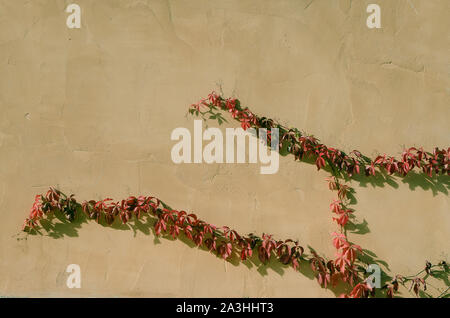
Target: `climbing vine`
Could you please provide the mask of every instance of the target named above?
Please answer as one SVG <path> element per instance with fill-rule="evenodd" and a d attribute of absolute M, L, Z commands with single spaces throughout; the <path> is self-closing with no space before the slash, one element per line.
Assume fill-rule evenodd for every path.
<path fill-rule="evenodd" d="M 296 240 L 291 239 L 279 240 L 268 234 L 263 233 L 261 237 L 254 234 L 242 235 L 235 230 L 227 226 L 218 227 L 202 220 L 195 214 L 180 210 L 174 210 L 157 198 L 150 196 L 129 197 L 120 201 L 115 201 L 109 198 L 97 201 L 93 200 L 78 203 L 73 195 L 69 196 L 56 189 L 50 188 L 45 195 L 36 195 L 29 217 L 24 221 L 23 230 L 29 232 L 38 230 L 40 221 L 50 216 L 56 211 L 61 211 L 69 221 L 73 221 L 81 214 L 98 223 L 113 225 L 116 221 L 125 224 L 135 219 L 150 217 L 153 221 L 154 232 L 156 236 L 166 235 L 175 239 L 183 236 L 197 245 L 226 260 L 233 258 L 238 259 L 242 262 L 248 261 L 253 256 L 257 256 L 262 264 L 266 264 L 274 259 L 286 266 L 291 266 L 295 271 L 308 262 L 321 287 L 335 287 L 339 282 L 343 282 L 352 288 L 348 294 L 340 295 L 344 297 L 354 297 L 375 296 L 375 289 L 365 281 L 366 264 L 357 258 L 358 254 L 364 253 L 360 247 L 349 242 L 344 234 L 333 233 L 333 243 L 339 253 L 335 260 L 327 260 L 310 247 L 308 251 Z M 397 276 L 394 280 L 381 288 L 387 290 L 386 296 L 392 297 L 394 292 L 398 290 L 399 283 L 404 284 L 409 281 L 413 281 L 414 289 L 418 294 L 420 286 L 425 286 L 425 280 L 416 276 L 410 277 Z M 433 275 L 433 271 L 441 273 L 448 273 L 449 269 L 445 261 L 435 265 L 427 262 L 425 270 L 429 275 Z M 337 203 L 333 202 L 332 210 L 341 208 L 335 208 Z"/>
<path fill-rule="evenodd" d="M 318 170 L 322 169 L 327 166 L 335 173 L 350 177 L 364 172 L 366 176 L 375 176 L 377 172 L 384 170 L 391 175 L 395 173 L 405 176 L 415 168 L 422 169 L 423 173 L 431 177 L 435 174 L 450 175 L 450 147 L 442 150 L 437 147 L 432 151 L 426 151 L 421 148 L 411 147 L 402 152 L 401 158 L 381 154 L 372 159 L 355 150 L 348 154 L 343 151 L 323 144 L 315 137 L 301 132 L 296 128 L 288 128 L 269 118 L 258 116 L 246 107 L 243 107 L 238 99 L 230 98 L 226 99 L 213 92 L 208 97 L 191 106 L 189 110 L 191 114 L 200 115 L 207 119 L 216 119 L 220 122 L 224 120 L 218 110 L 229 112 L 233 118 L 240 122 L 241 126 L 244 130 L 251 128 L 267 128 L 269 141 L 271 128 L 279 128 L 280 137 L 280 148 L 286 149 L 290 153 L 294 155 L 297 161 L 307 157 L 314 158 Z"/>
<path fill-rule="evenodd" d="M 329 189 L 338 192 L 338 197 L 329 205 L 334 216 L 332 218 L 339 226 L 339 233 L 334 232 L 332 241 L 337 253 L 332 266 L 318 266 L 318 272 L 315 263 L 310 263 L 320 284 L 325 287 L 330 283 L 335 286 L 338 281 L 348 282 L 354 289 L 343 297 L 357 297 L 375 296 L 375 291 L 371 282 L 363 281 L 356 284 L 358 277 L 355 262 L 363 250 L 360 246 L 349 242 L 345 233 L 346 226 L 354 211 L 350 206 L 349 192 L 355 192 L 353 188 L 339 182 L 339 179 L 348 179 L 363 173 L 367 178 L 385 172 L 390 175 L 394 174 L 404 177 L 416 168 L 421 169 L 423 173 L 430 177 L 434 174 L 450 175 L 450 147 L 446 149 L 435 148 L 432 152 L 413 147 L 404 150 L 400 158 L 381 154 L 372 159 L 355 150 L 348 154 L 336 148 L 327 146 L 319 142 L 314 136 L 302 133 L 296 128 L 289 128 L 269 118 L 258 116 L 247 107 L 243 107 L 238 99 L 232 98 L 226 99 L 212 91 L 208 97 L 190 106 L 189 113 L 208 119 L 217 119 L 220 125 L 224 120 L 219 111 L 229 112 L 234 119 L 240 122 L 241 126 L 244 130 L 251 128 L 267 128 L 267 145 L 271 140 L 271 130 L 276 127 L 280 132 L 279 148 L 295 156 L 295 160 L 313 159 L 318 170 L 328 168 L 333 175 L 327 179 Z M 410 288 L 418 295 L 422 287 L 424 292 L 427 288 L 426 279 L 431 276 L 434 265 L 427 261 L 425 269 L 412 277 L 399 275 L 386 284 L 382 288 L 387 290 L 386 295 L 391 298 L 398 290 L 399 284 L 405 285 L 407 282 L 411 282 Z M 435 266 L 442 266 L 443 273 L 448 273 L 447 263 L 443 261 Z M 425 276 L 419 277 L 423 272 Z"/>
<path fill-rule="evenodd" d="M 69 221 L 74 221 L 81 212 L 88 218 L 100 223 L 112 224 L 116 222 L 126 223 L 145 216 L 153 219 L 155 235 L 165 235 L 176 239 L 183 236 L 197 245 L 226 260 L 236 258 L 243 262 L 249 261 L 253 257 L 257 257 L 261 263 L 266 264 L 273 259 L 296 270 L 308 262 L 318 282 L 323 288 L 334 288 L 341 283 L 346 285 L 348 291 L 340 296 L 356 298 L 382 295 L 393 297 L 401 285 L 408 286 L 417 296 L 421 292 L 428 296 L 426 280 L 430 277 L 441 278 L 448 281 L 450 271 L 445 260 L 435 265 L 427 261 L 423 270 L 413 276 L 397 275 L 384 283 L 380 288 L 376 288 L 366 277 L 367 264 L 364 260 L 365 250 L 360 246 L 349 241 L 346 234 L 346 227 L 354 212 L 352 208 L 350 195 L 356 191 L 342 181 L 360 174 L 370 177 L 382 172 L 405 176 L 416 168 L 428 176 L 435 174 L 450 175 L 450 150 L 435 148 L 432 152 L 413 147 L 405 150 L 399 158 L 383 154 L 371 159 L 355 150 L 348 154 L 341 150 L 326 146 L 313 136 L 302 133 L 297 128 L 288 128 L 268 118 L 257 116 L 247 108 L 242 107 L 238 99 L 226 99 L 212 92 L 208 97 L 191 106 L 189 113 L 208 119 L 216 119 L 220 123 L 225 120 L 219 111 L 229 112 L 233 118 L 239 121 L 243 129 L 254 128 L 264 128 L 268 130 L 266 142 L 270 143 L 270 132 L 272 128 L 278 128 L 280 133 L 280 147 L 295 156 L 295 160 L 313 159 L 318 170 L 327 168 L 332 175 L 326 180 L 330 191 L 337 191 L 337 197 L 330 205 L 333 221 L 337 223 L 339 230 L 332 234 L 332 242 L 336 250 L 336 257 L 328 260 L 310 247 L 306 250 L 297 240 L 289 239 L 279 240 L 264 232 L 261 237 L 254 234 L 243 235 L 227 226 L 218 227 L 202 220 L 195 214 L 173 209 L 157 198 L 149 196 L 129 197 L 118 202 L 108 198 L 99 201 L 93 200 L 78 203 L 73 195 L 68 196 L 59 190 L 51 188 L 45 195 L 36 195 L 29 217 L 24 221 L 23 230 L 29 232 L 39 229 L 39 222 L 57 210 L 62 212 Z M 447 297 L 447 290 L 443 291 L 436 289 L 435 297 Z"/>

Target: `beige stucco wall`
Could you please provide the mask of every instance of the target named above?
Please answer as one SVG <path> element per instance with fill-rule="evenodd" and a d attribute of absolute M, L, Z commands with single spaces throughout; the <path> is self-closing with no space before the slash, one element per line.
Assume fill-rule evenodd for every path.
<path fill-rule="evenodd" d="M 269 116 L 318 136 L 325 143 L 350 151 L 356 148 L 370 155 L 382 152 L 399 155 L 404 146 L 445 147 L 450 146 L 450 2 L 446 0 L 350 1 L 244 1 L 158 1 L 76 0 L 82 9 L 82 28 L 74 31 L 65 27 L 67 1 L 35 1 L 1 0 L 0 11 L 0 296 L 143 296 L 334 297 L 333 292 L 321 288 L 313 279 L 289 269 L 236 266 L 179 241 L 155 240 L 153 234 L 107 228 L 92 222 L 57 240 L 48 236 L 26 236 L 18 232 L 35 196 L 53 185 L 75 194 L 79 200 L 109 197 L 120 199 L 133 194 L 155 194 L 175 208 L 192 211 L 213 224 L 228 225 L 243 233 L 271 233 L 280 238 L 297 238 L 304 246 L 310 245 L 328 257 L 334 256 L 329 234 L 336 230 L 328 205 L 334 197 L 324 182 L 327 173 L 288 157 L 282 157 L 277 175 L 259 175 L 259 165 L 175 165 L 170 159 L 170 132 L 177 127 L 193 128 L 193 118 L 185 117 L 189 105 L 221 86 L 225 95 L 238 97 L 255 112 Z M 377 187 L 352 182 L 357 192 L 356 214 L 359 221 L 366 220 L 370 231 L 365 235 L 349 234 L 350 239 L 376 253 L 379 259 L 388 262 L 392 273 L 413 274 L 422 268 L 426 259 L 435 262 L 445 258 L 449 262 L 450 210 L 448 177 L 436 187 L 415 180 Z M 82 289 L 67 289 L 65 268 L 73 262 L 82 266 Z M 382 29 L 366 28 L 366 6 L 375 1 L 382 9 Z"/>

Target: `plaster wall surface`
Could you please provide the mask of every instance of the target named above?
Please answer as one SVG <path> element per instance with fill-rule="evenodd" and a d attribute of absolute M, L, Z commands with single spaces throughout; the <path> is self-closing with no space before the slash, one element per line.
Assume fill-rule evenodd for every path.
<path fill-rule="evenodd" d="M 155 238 L 152 231 L 135 229 L 117 230 L 91 222 L 71 231 L 61 224 L 62 237 L 19 234 L 35 195 L 54 186 L 67 193 L 74 193 L 79 201 L 109 197 L 119 200 L 130 195 L 155 195 L 175 208 L 195 212 L 203 219 L 217 225 L 227 225 L 243 233 L 270 233 L 279 238 L 293 238 L 329 257 L 335 256 L 330 234 L 337 229 L 328 206 L 335 194 L 329 191 L 324 179 L 329 175 L 310 164 L 294 162 L 292 156 L 281 157 L 279 173 L 261 176 L 258 164 L 174 164 L 171 159 L 171 131 L 179 126 L 193 130 L 193 118 L 186 115 L 188 106 L 214 90 L 236 97 L 257 114 L 268 116 L 317 136 L 323 143 L 349 151 L 357 149 L 371 156 L 381 152 L 399 156 L 405 146 L 442 147 L 450 146 L 450 0 L 375 1 L 381 6 L 382 29 L 368 29 L 366 7 L 371 1 L 286 1 L 200 1 L 76 0 L 82 9 L 81 29 L 66 28 L 68 1 L 35 0 L 0 0 L 0 244 L 0 296 L 225 297 L 335 297 L 332 291 L 323 289 L 312 278 L 284 267 L 236 266 L 182 242 Z M 353 180 L 357 201 L 355 216 L 367 226 L 364 234 L 349 233 L 349 239 L 369 250 L 389 265 L 390 273 L 413 274 L 423 268 L 425 261 L 449 260 L 450 224 L 449 180 L 434 185 L 423 180 L 394 178 L 393 182 L 376 185 Z M 73 263 L 81 266 L 82 289 L 68 289 L 66 267 Z M 239 126 L 231 121 L 220 128 Z"/>

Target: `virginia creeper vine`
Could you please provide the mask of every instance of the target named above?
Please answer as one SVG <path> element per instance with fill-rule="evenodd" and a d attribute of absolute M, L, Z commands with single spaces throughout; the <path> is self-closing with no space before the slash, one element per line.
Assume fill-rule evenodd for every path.
<path fill-rule="evenodd" d="M 435 148 L 432 152 L 425 151 L 421 148 L 411 147 L 403 151 L 399 159 L 385 154 L 379 155 L 373 160 L 354 149 L 349 155 L 343 151 L 320 143 L 318 139 L 311 135 L 303 134 L 296 128 L 288 128 L 269 118 L 258 116 L 247 107 L 243 107 L 238 99 L 232 98 L 226 99 L 212 91 L 208 97 L 191 106 L 189 113 L 208 119 L 217 119 L 220 125 L 224 120 L 218 110 L 229 112 L 234 119 L 240 122 L 241 126 L 244 130 L 251 128 L 267 128 L 267 143 L 270 143 L 271 129 L 278 128 L 280 133 L 280 148 L 295 156 L 295 160 L 301 160 L 312 157 L 318 170 L 328 167 L 333 175 L 327 179 L 330 190 L 338 190 L 338 199 L 333 201 L 330 206 L 332 212 L 337 216 L 332 218 L 340 227 L 340 233 L 333 233 L 333 244 L 338 252 L 333 264 L 338 271 L 331 267 L 327 272 L 324 267 L 317 275 L 318 282 L 325 287 L 331 282 L 334 286 L 336 281 L 341 280 L 348 282 L 354 287 L 352 291 L 343 297 L 366 297 L 370 294 L 374 295 L 374 290 L 371 284 L 364 281 L 354 285 L 358 277 L 354 264 L 357 256 L 363 252 L 360 246 L 348 242 L 345 230 L 348 221 L 354 211 L 347 207 L 350 202 L 347 194 L 354 190 L 347 185 L 339 183 L 339 178 L 347 179 L 362 173 L 369 177 L 385 171 L 390 175 L 395 174 L 404 177 L 416 168 L 422 169 L 423 173 L 432 178 L 433 174 L 450 175 L 450 147 L 446 149 Z M 398 291 L 399 282 L 404 285 L 407 281 L 412 281 L 411 287 L 417 296 L 421 285 L 425 291 L 427 287 L 425 280 L 431 273 L 432 264 L 427 261 L 424 271 L 428 274 L 420 279 L 418 275 L 411 277 L 396 275 L 391 282 L 384 285 L 388 297 L 393 297 L 394 292 Z M 438 266 L 442 266 L 444 273 L 448 272 L 447 264 L 443 260 Z"/>
<path fill-rule="evenodd" d="M 270 132 L 272 128 L 278 128 L 280 133 L 280 148 L 295 156 L 295 161 L 313 157 L 318 170 L 329 167 L 332 176 L 327 179 L 329 189 L 337 192 L 338 198 L 331 203 L 330 208 L 334 215 L 333 220 L 339 225 L 339 232 L 334 232 L 332 240 L 337 252 L 335 259 L 327 260 L 311 248 L 306 252 L 299 242 L 291 239 L 277 240 L 270 235 L 264 234 L 260 237 L 253 234 L 242 235 L 226 226 L 217 227 L 200 219 L 194 214 L 172 209 L 157 198 L 149 196 L 130 197 L 120 201 L 114 201 L 109 198 L 99 201 L 91 200 L 78 203 L 73 195 L 68 196 L 56 189 L 51 189 L 44 195 L 36 195 L 29 217 L 24 221 L 23 230 L 30 231 L 39 227 L 38 222 L 56 210 L 61 211 L 72 222 L 82 211 L 88 218 L 111 225 L 118 220 L 124 224 L 135 218 L 139 219 L 145 215 L 154 219 L 155 235 L 169 235 L 174 239 L 182 235 L 196 244 L 227 260 L 238 254 L 241 261 L 246 261 L 256 253 L 260 261 L 264 264 L 275 258 L 284 265 L 290 265 L 297 271 L 302 262 L 308 262 L 319 284 L 324 287 L 335 286 L 341 282 L 350 286 L 350 292 L 341 296 L 354 298 L 376 296 L 376 289 L 364 277 L 366 263 L 361 261 L 361 255 L 365 253 L 360 246 L 349 242 L 346 235 L 346 226 L 354 211 L 348 206 L 352 203 L 348 195 L 355 190 L 339 181 L 363 173 L 369 177 L 384 171 L 391 175 L 405 176 L 416 168 L 432 178 L 433 174 L 450 175 L 450 150 L 436 148 L 431 152 L 418 148 L 412 147 L 404 151 L 400 158 L 379 154 L 374 160 L 355 150 L 348 154 L 343 151 L 322 144 L 314 136 L 303 134 L 296 128 L 287 128 L 271 119 L 257 116 L 247 108 L 242 107 L 238 99 L 226 99 L 212 92 L 208 97 L 191 106 L 188 112 L 210 119 L 217 119 L 220 123 L 225 120 L 218 110 L 229 112 L 233 118 L 239 121 L 243 129 L 254 128 L 264 128 L 268 130 L 266 142 L 270 143 Z M 399 286 L 410 282 L 410 288 L 418 295 L 422 287 L 424 292 L 427 288 L 426 279 L 431 276 L 437 277 L 443 273 L 448 279 L 449 269 L 445 261 L 434 265 L 427 261 L 424 269 L 415 275 L 410 276 L 398 275 L 381 287 L 387 297 L 393 297 Z M 438 297 L 446 296 L 445 291 L 438 293 Z M 425 273 L 423 277 L 418 276 Z"/>

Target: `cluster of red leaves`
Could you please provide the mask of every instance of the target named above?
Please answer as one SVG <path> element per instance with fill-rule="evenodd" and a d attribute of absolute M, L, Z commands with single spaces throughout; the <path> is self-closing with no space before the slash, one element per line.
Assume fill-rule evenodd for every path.
<path fill-rule="evenodd" d="M 343 203 L 344 200 L 348 200 L 347 194 L 351 191 L 350 187 L 339 183 L 336 177 L 331 177 L 326 179 L 329 189 L 333 191 L 338 191 L 339 200 L 333 200 L 330 206 L 332 212 L 339 216 L 332 219 L 340 225 L 341 233 L 336 232 L 332 233 L 333 239 L 333 246 L 337 249 L 336 257 L 334 261 L 334 265 L 339 272 L 332 274 L 339 277 L 331 280 L 335 282 L 339 278 L 353 287 L 352 291 L 348 294 L 341 295 L 341 297 L 348 298 L 361 298 L 375 295 L 375 289 L 366 282 L 364 281 L 358 283 L 359 278 L 355 264 L 358 254 L 362 254 L 362 248 L 358 245 L 353 244 L 349 242 L 344 232 L 345 227 L 349 219 L 349 214 L 353 212 L 353 210 L 347 208 Z"/>
<path fill-rule="evenodd" d="M 71 194 L 69 197 L 57 190 L 50 188 L 45 195 L 35 195 L 35 201 L 33 204 L 28 218 L 26 218 L 23 224 L 22 229 L 24 230 L 28 228 L 35 228 L 37 225 L 37 221 L 44 217 L 44 215 L 51 211 L 53 209 L 57 209 L 65 213 L 65 214 L 69 220 L 73 220 L 75 215 L 77 204 L 75 200 Z"/>
<path fill-rule="evenodd" d="M 392 282 L 385 285 L 385 286 L 387 289 L 387 291 L 386 296 L 389 298 L 393 298 L 396 291 L 397 292 L 398 292 L 399 284 L 397 277 L 400 275 L 397 275 L 397 276 Z"/>
<path fill-rule="evenodd" d="M 41 218 L 42 218 L 43 214 L 42 200 L 42 196 L 40 195 L 36 195 L 35 197 L 35 201 L 32 206 L 29 217 L 25 219 L 24 223 L 23 224 L 22 229 L 24 229 L 27 227 L 34 228 L 36 225 L 36 221 Z"/>
<path fill-rule="evenodd" d="M 362 253 L 362 248 L 358 245 L 353 244 L 349 243 L 346 236 L 342 233 L 338 233 L 334 232 L 333 235 L 333 244 L 337 251 L 337 256 L 335 260 L 335 264 L 339 269 L 341 273 L 346 273 L 346 271 L 351 270 L 358 254 L 358 253 Z"/>
<path fill-rule="evenodd" d="M 333 217 L 333 220 L 337 222 L 340 226 L 341 232 L 339 233 L 336 232 L 332 233 L 333 239 L 333 246 L 337 249 L 336 257 L 334 261 L 334 265 L 338 271 L 332 275 L 338 276 L 332 281 L 336 281 L 339 277 L 343 281 L 348 283 L 350 286 L 354 286 L 353 290 L 349 294 L 343 296 L 355 298 L 366 295 L 369 289 L 363 289 L 367 287 L 372 291 L 371 287 L 365 283 L 360 283 L 356 284 L 359 278 L 355 264 L 358 254 L 362 254 L 362 248 L 358 245 L 350 243 L 343 231 L 349 219 L 349 215 L 354 211 L 349 209 L 343 204 L 343 200 L 348 200 L 347 195 L 351 189 L 346 185 L 340 184 L 336 178 L 331 177 L 327 179 L 329 190 L 338 191 L 339 200 L 333 200 L 330 205 L 331 211 L 339 217 Z"/>
<path fill-rule="evenodd" d="M 364 172 L 366 176 L 372 176 L 376 175 L 376 167 L 380 170 L 384 169 L 388 174 L 392 174 L 396 173 L 405 176 L 416 167 L 421 168 L 423 172 L 432 177 L 433 173 L 450 175 L 450 147 L 446 149 L 440 149 L 436 147 L 432 152 L 425 151 L 421 148 L 412 147 L 405 150 L 398 159 L 392 156 L 382 155 L 377 156 L 375 159 L 371 159 L 355 150 L 348 155 L 343 151 L 321 144 L 318 139 L 312 136 L 303 135 L 296 129 L 288 129 L 270 119 L 257 116 L 247 108 L 242 107 L 239 100 L 231 98 L 226 99 L 213 92 L 208 97 L 195 104 L 191 105 L 191 113 L 203 114 L 202 110 L 205 109 L 205 113 L 214 109 L 218 109 L 229 112 L 233 118 L 240 121 L 242 129 L 263 127 L 268 129 L 277 128 L 280 130 L 280 142 L 289 142 L 289 151 L 299 160 L 309 156 L 314 157 L 316 165 L 319 170 L 324 168 L 327 164 L 335 171 L 343 172 L 350 176 Z"/>
<path fill-rule="evenodd" d="M 248 108 L 241 109 L 239 100 L 231 98 L 227 99 L 223 99 L 218 95 L 213 92 L 205 99 L 202 99 L 197 103 L 191 105 L 191 109 L 196 112 L 197 116 L 204 108 L 209 110 L 211 106 L 218 107 L 222 110 L 229 112 L 233 118 L 240 121 L 241 127 L 245 130 L 250 127 L 258 125 L 258 119 L 256 115 L 251 112 Z"/>
<path fill-rule="evenodd" d="M 344 298 L 366 298 L 370 296 L 368 295 L 374 295 L 374 291 L 375 289 L 371 287 L 368 283 L 364 282 L 360 283 L 358 283 L 349 294 L 344 294 L 339 297 Z"/>
<path fill-rule="evenodd" d="M 330 207 L 333 213 L 334 213 L 338 216 L 337 217 L 333 217 L 333 220 L 337 222 L 341 227 L 343 227 L 347 224 L 350 214 L 354 211 L 351 209 L 349 209 L 345 207 L 341 200 L 333 200 L 333 201 L 330 205 Z"/>

